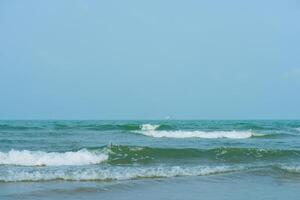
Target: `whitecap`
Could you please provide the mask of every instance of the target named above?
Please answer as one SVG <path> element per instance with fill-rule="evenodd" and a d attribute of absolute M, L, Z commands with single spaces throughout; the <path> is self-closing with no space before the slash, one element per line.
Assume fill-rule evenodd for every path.
<path fill-rule="evenodd" d="M 140 131 L 136 131 L 134 132 L 139 133 L 148 136 L 160 138 L 164 137 L 169 138 L 205 138 L 210 139 L 223 138 L 238 139 L 242 139 L 249 138 L 253 136 L 259 136 L 251 131 L 193 131 L 179 130 L 175 131 L 155 130 L 160 126 L 158 125 L 145 124 L 141 126 L 141 130 Z"/>
<path fill-rule="evenodd" d="M 279 166 L 279 168 L 288 172 L 295 173 L 300 173 L 300 165 L 296 165 L 290 166 L 286 165 L 283 165 Z"/>
<path fill-rule="evenodd" d="M 106 152 L 97 153 L 91 152 L 85 149 L 83 149 L 75 152 L 66 152 L 62 153 L 56 152 L 31 151 L 27 150 L 20 150 L 22 151 L 15 150 L 11 150 L 8 152 L 0 152 L 0 165 L 10 165 L 33 166 L 51 166 L 74 165 L 82 165 L 97 164 L 105 161 L 109 158 Z"/>

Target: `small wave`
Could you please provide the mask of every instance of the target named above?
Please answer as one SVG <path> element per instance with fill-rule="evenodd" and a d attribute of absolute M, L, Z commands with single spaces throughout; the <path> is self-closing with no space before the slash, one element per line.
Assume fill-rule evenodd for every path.
<path fill-rule="evenodd" d="M 81 165 L 92 165 L 102 163 L 104 162 L 111 165 L 136 165 L 134 164 L 147 165 L 153 163 L 174 163 L 191 162 L 195 163 L 204 162 L 229 163 L 248 163 L 262 161 L 281 161 L 300 158 L 300 151 L 296 150 L 249 148 L 222 147 L 210 149 L 177 148 L 161 148 L 136 146 L 116 145 L 111 145 L 109 146 L 105 146 L 79 150 L 80 151 L 71 151 L 62 153 L 52 152 L 35 151 L 21 150 L 23 151 L 11 150 L 8 152 L 0 152 L 0 165 L 33 166 L 59 166 L 70 165 L 74 166 Z"/>
<path fill-rule="evenodd" d="M 145 124 L 142 124 L 144 125 L 140 125 L 142 126 L 140 127 L 142 131 L 153 131 L 160 127 L 160 125 Z"/>
<path fill-rule="evenodd" d="M 281 165 L 280 167 L 279 165 L 279 168 L 286 171 L 290 173 L 298 173 L 296 174 L 300 173 L 300 165 L 289 166 L 285 165 Z"/>
<path fill-rule="evenodd" d="M 147 178 L 164 178 L 182 176 L 199 176 L 222 173 L 238 171 L 244 169 L 241 167 L 236 167 L 218 166 L 214 167 L 202 166 L 189 167 L 173 166 L 159 166 L 155 167 L 149 167 L 145 168 L 135 167 L 126 167 L 102 168 L 85 168 L 62 170 L 64 169 L 37 169 L 33 170 L 23 169 L 8 169 L 5 174 L 0 176 L 0 181 L 5 182 L 32 181 L 49 181 L 54 180 L 77 181 L 98 181 L 121 180 L 125 180 Z"/>
<path fill-rule="evenodd" d="M 12 130 L 16 131 L 20 130 L 18 131 L 31 130 L 40 130 L 43 128 L 41 127 L 32 126 L 24 125 L 14 125 L 4 124 L 0 124 L 0 130 Z"/>
<path fill-rule="evenodd" d="M 265 149 L 259 148 L 246 148 L 222 147 L 210 149 L 176 148 L 161 148 L 145 147 L 117 145 L 112 145 L 107 149 L 109 153 L 109 158 L 108 163 L 113 164 L 128 164 L 139 163 L 141 164 L 155 162 L 164 163 L 172 161 L 184 162 L 191 161 L 204 162 L 209 161 L 225 163 L 246 163 L 260 161 L 272 161 L 294 159 L 300 159 L 300 151 L 296 150 Z"/>
<path fill-rule="evenodd" d="M 63 153 L 51 152 L 49 153 L 41 151 L 35 151 L 21 150 L 23 151 L 11 150 L 6 153 L 0 152 L 0 165 L 11 165 L 34 166 L 50 166 L 73 165 L 80 165 L 97 164 L 105 161 L 108 159 L 108 155 L 104 153 L 94 153 L 89 151 L 85 149 L 83 149 L 76 152 L 67 152 Z"/>
<path fill-rule="evenodd" d="M 63 123 L 56 123 L 51 126 L 48 126 L 49 129 L 62 130 L 81 130 L 100 131 L 105 131 L 122 130 L 126 131 L 135 130 L 139 130 L 139 125 L 137 124 L 113 124 L 115 123 L 109 124 L 110 123 L 104 124 L 93 123 L 91 124 L 81 124 Z"/>
<path fill-rule="evenodd" d="M 81 126 L 81 128 L 88 130 L 105 131 L 122 130 L 124 131 L 139 130 L 139 125 L 137 124 L 105 124 L 97 125 L 98 124 L 94 125 Z"/>
<path fill-rule="evenodd" d="M 160 138 L 166 137 L 167 138 L 201 138 L 212 139 L 223 138 L 238 139 L 242 139 L 249 138 L 255 136 L 261 136 L 258 134 L 256 134 L 250 131 L 183 131 L 185 130 L 170 131 L 156 130 L 160 127 L 158 125 L 145 124 L 141 126 L 141 131 L 136 131 L 134 132 L 139 133 L 148 136 Z"/>

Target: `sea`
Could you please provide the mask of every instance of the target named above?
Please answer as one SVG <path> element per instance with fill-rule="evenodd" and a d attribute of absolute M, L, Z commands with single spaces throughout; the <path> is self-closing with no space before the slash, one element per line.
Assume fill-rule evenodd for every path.
<path fill-rule="evenodd" d="M 300 120 L 127 120 L 116 121 L 112 120 L 74 121 L 60 120 L 45 121 L 0 121 L 0 200 L 13 199 L 73 199 L 146 199 L 199 199 L 212 200 L 216 199 L 235 200 L 269 199 L 300 200 Z"/>

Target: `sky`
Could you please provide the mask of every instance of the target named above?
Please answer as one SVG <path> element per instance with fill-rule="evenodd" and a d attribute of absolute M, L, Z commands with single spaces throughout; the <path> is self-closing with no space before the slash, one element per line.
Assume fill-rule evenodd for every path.
<path fill-rule="evenodd" d="M 200 0 L 153 0 L 149 1 L 131 0 L 98 1 L 94 0 L 49 0 L 45 1 L 33 0 L 22 1 L 18 0 L 0 0 L 0 119 L 163 119 L 167 118 L 176 119 L 300 119 L 300 2 L 296 0 L 234 1 Z"/>

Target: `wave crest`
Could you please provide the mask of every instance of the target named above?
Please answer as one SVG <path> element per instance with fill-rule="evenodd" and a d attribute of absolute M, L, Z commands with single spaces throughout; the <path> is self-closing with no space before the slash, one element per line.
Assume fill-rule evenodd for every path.
<path fill-rule="evenodd" d="M 296 165 L 292 166 L 281 165 L 280 167 L 279 165 L 279 168 L 286 171 L 290 173 L 294 173 L 299 174 L 300 172 L 300 165 Z"/>
<path fill-rule="evenodd" d="M 155 130 L 161 126 L 159 125 L 146 124 L 142 124 L 144 125 L 140 125 L 142 126 L 140 127 L 142 131 L 151 131 Z"/>
<path fill-rule="evenodd" d="M 158 125 L 145 124 L 141 125 L 141 131 L 134 131 L 137 133 L 143 134 L 143 135 L 152 137 L 161 138 L 165 137 L 168 138 L 201 138 L 212 139 L 223 138 L 238 139 L 242 139 L 249 138 L 253 136 L 260 136 L 250 131 L 191 131 L 179 130 L 175 131 L 157 130 L 160 126 Z"/>
<path fill-rule="evenodd" d="M 108 146 L 97 147 L 71 152 L 60 153 L 54 152 L 32 151 L 24 150 L 20 151 L 12 150 L 8 152 L 0 152 L 0 165 L 34 166 L 59 166 L 70 165 L 74 166 L 99 164 L 104 162 L 110 165 L 118 165 L 139 164 L 144 165 L 152 163 L 181 163 L 182 161 L 195 163 L 204 162 L 231 163 L 246 163 L 260 161 L 282 161 L 290 159 L 300 159 L 300 154 L 299 150 L 279 149 L 244 148 L 230 147 L 223 147 L 208 149 L 178 148 L 165 148 L 138 146 L 114 145 L 110 145 Z"/>
<path fill-rule="evenodd" d="M 24 150 L 20 151 L 16 150 L 11 150 L 6 153 L 0 152 L 0 165 L 11 165 L 34 166 L 50 166 L 73 165 L 80 165 L 97 164 L 105 161 L 108 159 L 108 155 L 105 153 L 94 153 L 89 151 L 85 149 L 83 149 L 76 152 L 63 152 L 65 153 L 51 152 L 49 153 L 41 151 L 32 151 Z"/>

